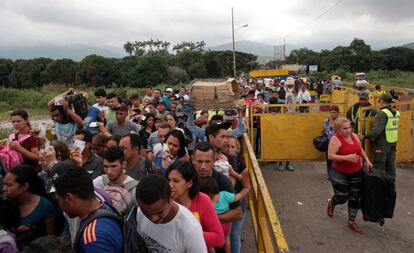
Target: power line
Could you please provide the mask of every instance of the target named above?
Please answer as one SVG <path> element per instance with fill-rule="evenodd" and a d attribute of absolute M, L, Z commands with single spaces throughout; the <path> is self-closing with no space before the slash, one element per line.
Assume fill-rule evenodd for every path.
<path fill-rule="evenodd" d="M 336 7 L 345 0 L 339 0 L 332 6 L 308 22 L 308 23 L 292 32 L 289 33 L 285 36 L 281 36 L 284 38 L 288 37 L 289 36 L 293 33 L 295 33 L 305 28 L 313 23 L 323 16 L 325 15 Z"/>

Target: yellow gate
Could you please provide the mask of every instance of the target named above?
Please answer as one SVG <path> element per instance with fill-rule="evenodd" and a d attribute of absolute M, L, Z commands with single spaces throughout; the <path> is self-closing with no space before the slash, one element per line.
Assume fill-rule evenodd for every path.
<path fill-rule="evenodd" d="M 306 113 L 298 113 L 299 109 L 305 104 L 278 104 L 276 105 L 270 105 L 260 106 L 260 110 L 266 112 L 264 113 L 255 113 L 256 108 L 250 108 L 249 127 L 254 131 L 249 131 L 250 135 L 250 141 L 254 146 L 259 144 L 260 150 L 258 157 L 258 161 L 317 161 L 324 160 L 324 154 L 316 150 L 313 146 L 313 139 L 320 134 L 323 129 L 323 122 L 329 114 L 329 111 L 321 111 L 321 109 L 326 110 L 331 105 L 323 104 L 306 104 L 310 111 Z M 268 108 L 277 108 L 282 113 L 265 113 L 270 110 Z M 344 104 L 336 104 L 340 107 L 340 112 L 344 113 L 346 108 Z M 256 138 L 256 131 L 259 131 L 259 138 Z"/>

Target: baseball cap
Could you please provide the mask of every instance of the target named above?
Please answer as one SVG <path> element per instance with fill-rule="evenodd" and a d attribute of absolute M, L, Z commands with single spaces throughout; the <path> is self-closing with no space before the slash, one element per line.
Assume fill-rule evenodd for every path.
<path fill-rule="evenodd" d="M 387 103 L 391 103 L 393 102 L 392 100 L 392 96 L 388 93 L 386 93 L 384 94 L 379 98 L 384 102 Z"/>
<path fill-rule="evenodd" d="M 230 122 L 224 122 L 220 123 L 212 122 L 206 127 L 205 131 L 205 135 L 208 140 L 208 136 L 212 134 L 221 129 L 225 129 L 226 130 L 232 126 L 232 123 Z"/>
<path fill-rule="evenodd" d="M 172 88 L 168 88 L 167 87 L 166 92 L 174 92 Z"/>
<path fill-rule="evenodd" d="M 164 115 L 161 114 L 157 114 L 155 118 L 155 120 L 165 121 L 164 120 Z"/>
<path fill-rule="evenodd" d="M 359 98 L 361 99 L 361 98 L 365 99 L 369 99 L 369 95 L 368 92 L 360 92 L 358 95 Z"/>
<path fill-rule="evenodd" d="M 159 104 L 163 105 L 166 105 L 165 101 L 161 100 L 160 100 L 158 101 L 157 101 L 155 105 L 161 105 Z"/>

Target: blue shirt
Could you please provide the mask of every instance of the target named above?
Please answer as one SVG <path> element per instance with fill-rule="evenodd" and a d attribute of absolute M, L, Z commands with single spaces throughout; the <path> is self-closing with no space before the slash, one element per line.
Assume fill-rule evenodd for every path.
<path fill-rule="evenodd" d="M 56 216 L 57 210 L 53 203 L 46 198 L 41 195 L 39 202 L 33 211 L 28 215 L 22 218 L 19 224 L 19 229 L 25 228 L 25 234 L 28 234 L 28 237 L 24 239 L 23 245 L 24 243 L 32 241 L 37 238 L 47 235 L 46 230 L 45 221 L 50 218 Z"/>
<path fill-rule="evenodd" d="M 220 191 L 219 194 L 219 198 L 218 202 L 214 204 L 214 208 L 215 208 L 217 214 L 221 214 L 225 213 L 230 209 L 229 207 L 230 203 L 233 203 L 235 198 L 235 195 L 236 194 L 225 191 Z"/>
<path fill-rule="evenodd" d="M 80 239 L 80 248 L 81 252 L 86 253 L 105 253 L 109 252 L 114 253 L 123 253 L 123 238 L 121 229 L 120 225 L 118 221 L 112 218 L 107 217 L 103 217 L 94 220 L 86 227 Z M 113 211 L 109 206 L 104 203 L 101 208 Z"/>
<path fill-rule="evenodd" d="M 69 122 L 70 123 L 63 124 L 58 122 L 54 122 L 55 126 L 55 132 L 58 140 L 60 140 L 67 143 L 69 147 L 72 147 L 74 142 L 73 141 L 73 137 L 78 129 L 77 124 Z"/>
<path fill-rule="evenodd" d="M 331 126 L 330 121 L 330 117 L 327 117 L 324 122 L 323 129 L 324 127 L 324 131 L 330 141 L 331 137 L 332 138 L 335 133 L 334 128 Z"/>

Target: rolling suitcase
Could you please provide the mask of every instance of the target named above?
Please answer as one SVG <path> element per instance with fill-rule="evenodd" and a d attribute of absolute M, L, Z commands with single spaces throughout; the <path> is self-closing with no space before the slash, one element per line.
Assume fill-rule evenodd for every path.
<path fill-rule="evenodd" d="M 372 169 L 372 172 L 364 171 L 363 182 L 363 189 L 361 199 L 361 208 L 363 215 L 363 220 L 373 222 L 380 222 L 385 218 L 392 218 L 395 206 L 396 200 L 395 183 L 393 178 L 389 175 L 382 171 Z"/>

